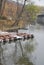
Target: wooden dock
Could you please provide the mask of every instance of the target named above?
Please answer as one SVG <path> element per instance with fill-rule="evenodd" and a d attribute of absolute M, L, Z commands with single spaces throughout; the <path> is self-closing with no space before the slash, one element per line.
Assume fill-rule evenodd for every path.
<path fill-rule="evenodd" d="M 10 41 L 8 42 L 13 41 L 22 40 L 29 39 L 33 39 L 34 37 L 34 35 L 33 34 L 21 33 L 13 33 L 15 32 L 11 33 L 7 32 L 4 32 L 0 33 L 0 42 L 6 42 Z"/>

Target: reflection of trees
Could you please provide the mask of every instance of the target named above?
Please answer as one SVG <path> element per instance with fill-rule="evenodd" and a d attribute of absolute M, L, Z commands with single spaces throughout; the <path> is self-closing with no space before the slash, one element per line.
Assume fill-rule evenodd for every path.
<path fill-rule="evenodd" d="M 26 44 L 25 47 L 26 51 L 29 52 L 33 52 L 34 50 L 34 45 L 32 44 Z"/>
<path fill-rule="evenodd" d="M 17 63 L 20 65 L 33 65 L 33 64 L 28 58 L 24 56 L 25 57 L 20 57 Z"/>
<path fill-rule="evenodd" d="M 5 62 L 4 55 L 3 57 L 3 52 L 2 43 L 0 41 L 0 65 L 4 65 L 2 64 L 6 65 Z"/>
<path fill-rule="evenodd" d="M 28 40 L 27 42 L 26 40 L 24 47 L 24 51 L 27 51 L 22 53 L 25 55 L 20 56 L 19 59 L 17 57 L 18 61 L 17 60 L 16 64 L 21 65 L 34 65 L 34 64 L 30 59 L 32 58 L 26 54 L 29 53 L 29 54 L 33 52 L 35 49 L 37 44 L 35 40 Z"/>
<path fill-rule="evenodd" d="M 31 59 L 31 57 L 27 55 L 29 53 L 32 56 L 30 53 L 32 53 L 35 49 L 36 48 L 36 41 L 34 39 L 33 40 L 28 40 L 28 41 L 26 40 L 25 41 L 17 41 L 15 42 L 15 53 L 13 54 L 13 60 L 15 65 L 34 65 L 33 62 L 30 60 Z M 18 48 L 17 48 L 18 47 L 17 44 L 19 44 L 20 48 L 21 49 L 22 55 L 18 57 L 17 55 L 17 50 Z M 4 57 L 1 59 L 4 60 L 3 62 L 4 62 L 5 65 L 6 65 L 6 63 Z M 23 45 L 23 42 L 24 42 L 25 44 Z M 25 50 L 26 52 L 24 52 Z M 22 42 L 22 45 L 21 45 Z M 18 51 L 19 52 L 20 50 Z M 4 56 L 2 55 L 2 56 Z M 26 42 L 25 42 L 26 41 Z M 23 46 L 23 47 L 22 46 Z M 21 47 L 22 47 L 22 48 Z M 17 60 L 18 59 L 18 60 Z"/>
<path fill-rule="evenodd" d="M 34 40 L 30 40 L 25 44 L 24 48 L 27 53 L 29 52 L 29 53 L 33 52 L 36 48 L 37 42 L 33 39 Z"/>
<path fill-rule="evenodd" d="M 3 54 L 3 50 L 1 45 L 1 41 L 0 43 L 0 65 L 3 65 L 2 62 L 3 57 L 4 59 Z"/>

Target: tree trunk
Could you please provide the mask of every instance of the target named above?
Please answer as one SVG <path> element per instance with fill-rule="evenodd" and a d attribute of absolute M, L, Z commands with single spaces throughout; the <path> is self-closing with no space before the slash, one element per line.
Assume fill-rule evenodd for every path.
<path fill-rule="evenodd" d="M 3 13 L 5 6 L 6 0 L 0 0 L 0 14 L 2 17 Z"/>
<path fill-rule="evenodd" d="M 0 0 L 0 14 L 1 16 L 1 12 L 2 4 L 3 0 Z"/>
<path fill-rule="evenodd" d="M 19 20 L 20 22 L 20 17 L 21 17 L 24 10 L 25 4 L 27 0 L 24 0 L 24 2 L 21 12 L 20 10 L 20 14 L 19 14 L 17 10 L 17 16 L 18 15 L 16 19 L 14 25 L 13 23 L 11 27 L 12 27 L 16 25 L 18 25 Z M 17 9 L 18 11 L 18 0 L 17 1 Z"/>

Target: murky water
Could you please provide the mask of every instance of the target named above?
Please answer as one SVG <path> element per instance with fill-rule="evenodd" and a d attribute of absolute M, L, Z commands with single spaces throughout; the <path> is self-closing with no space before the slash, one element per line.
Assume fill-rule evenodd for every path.
<path fill-rule="evenodd" d="M 34 34 L 34 39 L 30 40 L 32 39 L 28 40 L 22 41 L 24 40 L 22 40 L 10 43 L 11 44 L 6 43 L 5 45 L 2 45 L 3 52 L 3 56 L 1 61 L 3 65 L 44 65 L 44 26 L 33 26 L 29 27 L 29 30 L 19 30 L 19 32 L 23 32 L 32 33 Z M 22 45 L 20 45 L 21 42 Z"/>

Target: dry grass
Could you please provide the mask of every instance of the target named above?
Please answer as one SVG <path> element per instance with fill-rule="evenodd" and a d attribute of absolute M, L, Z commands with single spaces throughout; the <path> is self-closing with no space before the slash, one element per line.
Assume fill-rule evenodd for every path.
<path fill-rule="evenodd" d="M 18 24 L 18 26 L 11 27 L 11 25 L 16 21 L 8 20 L 0 20 L 0 30 L 4 30 L 2 31 L 14 29 L 22 28 L 24 25 L 23 21 L 20 21 Z"/>

